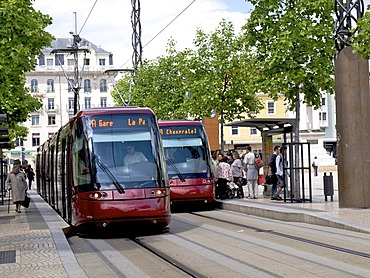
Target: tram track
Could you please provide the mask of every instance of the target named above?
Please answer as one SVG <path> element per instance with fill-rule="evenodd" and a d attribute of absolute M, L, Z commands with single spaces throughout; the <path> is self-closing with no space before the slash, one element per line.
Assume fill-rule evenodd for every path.
<path fill-rule="evenodd" d="M 243 228 L 252 230 L 256 232 L 269 234 L 304 243 L 325 248 L 360 257 L 370 259 L 370 254 L 337 246 L 317 241 L 295 236 L 285 233 L 279 232 L 269 229 L 262 229 L 258 227 L 249 225 L 241 224 L 234 221 L 225 220 L 210 216 L 203 215 L 199 213 L 192 212 L 188 214 L 194 215 L 198 217 L 205 218 L 210 220 L 217 221 L 222 223 L 234 225 Z"/>
<path fill-rule="evenodd" d="M 138 245 L 156 256 L 166 262 L 173 266 L 184 273 L 192 277 L 196 278 L 205 277 L 205 276 L 198 272 L 192 269 L 191 269 L 184 264 L 177 260 L 154 247 L 147 244 L 143 241 L 135 237 L 134 238 L 130 238 L 130 241 L 131 240 Z"/>
<path fill-rule="evenodd" d="M 271 222 L 253 217 L 249 218 L 238 214 L 219 211 L 199 211 L 174 214 L 169 229 L 164 231 L 150 231 L 146 229 L 133 230 L 115 229 L 104 236 L 89 238 L 74 237 L 70 238 L 77 259 L 85 271 L 88 277 L 159 277 L 220 277 L 231 276 L 236 278 L 251 277 L 347 277 L 370 277 L 368 246 L 366 234 L 361 238 L 355 233 L 348 235 L 349 244 L 336 245 L 336 241 L 343 240 L 347 235 L 330 229 L 317 230 L 316 227 L 297 225 L 290 226 L 289 223 Z M 272 224 L 274 228 L 270 230 Z"/>

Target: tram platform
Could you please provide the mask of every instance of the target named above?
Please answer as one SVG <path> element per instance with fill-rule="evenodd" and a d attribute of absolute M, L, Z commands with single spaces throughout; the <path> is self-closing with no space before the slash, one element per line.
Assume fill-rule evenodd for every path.
<path fill-rule="evenodd" d="M 218 200 L 219 204 L 219 208 L 272 219 L 290 222 L 299 222 L 337 228 L 346 230 L 370 233 L 370 209 L 344 208 L 339 208 L 338 195 L 338 191 L 337 172 L 330 172 L 333 177 L 333 187 L 334 195 L 325 199 L 324 190 L 324 175 L 329 176 L 329 173 L 318 172 L 318 176 L 312 176 L 312 202 L 307 201 L 303 202 L 291 202 L 290 199 L 282 200 L 271 200 L 271 196 L 263 196 L 263 186 L 258 186 L 259 195 L 257 199 L 234 199 Z M 244 193 L 247 197 L 246 187 L 244 187 Z M 284 195 L 280 194 L 281 198 Z"/>
<path fill-rule="evenodd" d="M 8 207 L 8 200 L 7 195 L 0 205 L 0 277 L 88 277 L 77 262 L 63 231 L 68 227 L 55 211 L 39 196 L 35 190 L 28 190 L 31 197 L 30 207 L 26 209 L 22 208 L 22 213 L 17 213 L 13 204 Z M 334 179 L 334 191 L 333 202 L 330 198 L 326 202 L 323 191 L 323 172 L 320 172 L 318 177 L 312 177 L 312 202 L 294 203 L 273 200 L 269 197 L 263 197 L 263 186 L 259 186 L 259 194 L 258 199 L 239 199 L 217 200 L 220 208 L 257 216 L 286 221 L 308 223 L 367 233 L 370 233 L 370 209 L 359 209 L 339 208 L 336 172 L 333 173 Z"/>

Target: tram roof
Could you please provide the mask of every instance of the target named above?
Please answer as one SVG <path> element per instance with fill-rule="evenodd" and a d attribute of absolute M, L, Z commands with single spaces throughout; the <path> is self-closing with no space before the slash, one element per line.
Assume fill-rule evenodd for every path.
<path fill-rule="evenodd" d="M 245 120 L 239 121 L 237 121 L 225 124 L 227 126 L 251 127 L 253 127 L 257 128 L 260 132 L 267 132 L 267 135 L 272 135 L 285 133 L 292 132 L 294 127 L 295 127 L 295 118 L 254 118 Z"/>
<path fill-rule="evenodd" d="M 81 110 L 77 112 L 76 116 L 90 115 L 101 114 L 111 114 L 122 113 L 126 114 L 135 113 L 140 114 L 138 113 L 150 114 L 154 114 L 154 113 L 151 109 L 146 107 L 128 106 L 119 106 L 115 107 L 103 107 L 93 108 Z"/>
<path fill-rule="evenodd" d="M 191 125 L 196 126 L 200 126 L 203 124 L 199 121 L 189 120 L 158 120 L 158 125 L 161 126 L 187 126 Z"/>

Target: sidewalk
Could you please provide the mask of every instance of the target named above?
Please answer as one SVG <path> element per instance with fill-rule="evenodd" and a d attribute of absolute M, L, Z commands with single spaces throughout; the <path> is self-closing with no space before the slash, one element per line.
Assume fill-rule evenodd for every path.
<path fill-rule="evenodd" d="M 4 198 L 4 204 L 0 206 L 0 277 L 12 277 L 16 278 L 27 277 L 88 277 L 78 263 L 63 232 L 67 225 L 59 216 L 34 190 L 30 190 L 31 202 L 29 209 L 22 208 L 22 213 L 16 213 L 12 203 L 8 214 L 8 199 Z M 321 171 L 318 177 L 312 177 L 312 198 L 313 202 L 295 203 L 271 200 L 270 197 L 262 197 L 263 186 L 259 186 L 259 199 L 232 199 L 219 202 L 221 208 L 248 214 L 286 221 L 308 223 L 367 233 L 370 233 L 370 209 L 343 209 L 338 207 L 337 173 L 333 171 L 334 189 L 334 198 L 332 203 L 329 197 L 326 203 L 323 191 L 323 175 Z"/>
<path fill-rule="evenodd" d="M 11 204 L 8 211 L 8 197 L 4 198 L 4 204 L 0 206 L 0 276 L 17 278 L 24 277 L 87 277 L 77 262 L 62 229 L 67 227 L 66 223 L 62 220 L 56 212 L 33 190 L 29 190 L 29 194 L 31 198 L 30 208 L 26 209 L 22 207 L 22 213 L 15 213 L 15 205 Z"/>

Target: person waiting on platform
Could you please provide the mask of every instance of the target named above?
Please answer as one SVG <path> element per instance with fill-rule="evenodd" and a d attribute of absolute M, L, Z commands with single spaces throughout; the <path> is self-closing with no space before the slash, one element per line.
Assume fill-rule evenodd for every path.
<path fill-rule="evenodd" d="M 124 158 L 124 165 L 127 166 L 136 163 L 143 162 L 147 162 L 148 160 L 144 155 L 143 153 L 139 151 L 135 151 L 135 150 L 134 146 L 130 145 L 127 145 L 126 148 L 127 153 Z"/>
<path fill-rule="evenodd" d="M 314 176 L 318 176 L 318 160 L 316 155 L 313 160 L 312 166 L 314 171 Z"/>

